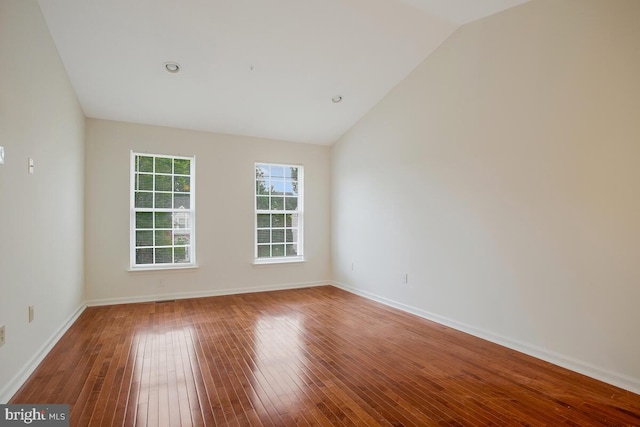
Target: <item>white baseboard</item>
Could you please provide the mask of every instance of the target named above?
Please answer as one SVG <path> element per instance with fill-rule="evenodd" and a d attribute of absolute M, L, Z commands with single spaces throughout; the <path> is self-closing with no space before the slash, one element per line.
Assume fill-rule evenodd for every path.
<path fill-rule="evenodd" d="M 613 385 L 640 395 L 640 379 L 612 372 L 586 362 L 533 345 L 463 323 L 408 305 L 365 291 L 338 282 L 332 281 L 333 286 L 383 304 L 418 316 L 503 346 L 537 358 L 570 370 Z"/>
<path fill-rule="evenodd" d="M 325 281 L 298 283 L 270 285 L 248 288 L 237 288 L 176 293 L 172 293 L 138 296 L 117 298 L 97 299 L 86 301 L 86 306 L 97 306 L 134 303 L 149 302 L 178 299 L 198 298 L 249 293 L 294 289 L 313 287 L 317 286 L 330 285 L 332 281 Z"/>
<path fill-rule="evenodd" d="M 0 404 L 6 404 L 26 381 L 55 345 L 77 319 L 82 313 L 86 307 L 86 304 L 81 304 L 54 333 L 49 340 L 44 343 L 36 353 L 25 365 L 0 391 Z"/>

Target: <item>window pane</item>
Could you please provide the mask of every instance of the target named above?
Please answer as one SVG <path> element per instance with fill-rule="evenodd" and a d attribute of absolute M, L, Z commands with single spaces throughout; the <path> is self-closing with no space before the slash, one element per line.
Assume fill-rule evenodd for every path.
<path fill-rule="evenodd" d="M 158 157 L 154 160 L 156 160 L 155 171 L 155 173 L 166 173 L 171 174 L 172 172 L 172 159 L 170 158 Z"/>
<path fill-rule="evenodd" d="M 281 244 L 282 245 L 273 245 L 272 248 L 272 256 L 277 257 L 282 256 L 286 255 L 285 254 L 284 250 L 285 246 Z"/>
<path fill-rule="evenodd" d="M 156 249 L 155 250 L 155 262 L 158 263 L 171 263 L 172 261 L 172 248 L 158 248 Z"/>
<path fill-rule="evenodd" d="M 285 200 L 285 209 L 288 210 L 295 210 L 297 209 L 298 201 L 297 197 L 287 197 Z"/>
<path fill-rule="evenodd" d="M 157 175 L 156 174 L 155 183 L 155 191 L 163 191 L 168 192 L 172 191 L 172 189 L 171 176 Z"/>
<path fill-rule="evenodd" d="M 138 174 L 136 177 L 136 190 L 145 190 L 149 191 L 153 190 L 153 175 L 149 174 Z"/>
<path fill-rule="evenodd" d="M 153 213 L 149 212 L 137 212 L 136 215 L 136 229 L 149 229 L 153 228 Z"/>
<path fill-rule="evenodd" d="M 297 245 L 295 244 L 287 244 L 286 247 L 286 256 L 297 256 Z"/>
<path fill-rule="evenodd" d="M 190 262 L 189 249 L 188 247 L 178 247 L 174 248 L 174 262 L 177 263 L 186 263 Z"/>
<path fill-rule="evenodd" d="M 258 229 L 257 234 L 258 243 L 270 243 L 270 231 L 268 230 L 259 230 Z"/>
<path fill-rule="evenodd" d="M 271 194 L 274 195 L 284 195 L 285 193 L 285 181 L 283 180 L 274 180 L 273 178 L 270 182 L 271 186 Z"/>
<path fill-rule="evenodd" d="M 136 156 L 136 171 L 143 172 L 153 172 L 153 157 L 145 156 Z"/>
<path fill-rule="evenodd" d="M 276 228 L 284 227 L 284 214 L 273 214 L 272 217 L 272 227 Z"/>
<path fill-rule="evenodd" d="M 288 167 L 286 173 L 286 177 L 290 177 L 293 180 L 297 180 L 298 178 L 298 168 L 296 167 Z"/>
<path fill-rule="evenodd" d="M 177 230 L 179 231 L 174 231 L 174 245 L 189 245 L 190 243 L 190 233 L 189 231 L 181 230 Z"/>
<path fill-rule="evenodd" d="M 136 246 L 140 247 L 147 246 L 153 246 L 153 232 L 151 231 L 142 231 L 138 230 L 137 232 L 136 230 Z"/>
<path fill-rule="evenodd" d="M 267 186 L 267 182 L 262 180 L 258 180 L 257 182 L 256 180 L 256 194 L 259 195 L 268 195 L 269 191 Z"/>
<path fill-rule="evenodd" d="M 297 182 L 295 181 L 287 180 L 284 185 L 284 189 L 285 195 L 293 196 L 297 196 Z"/>
<path fill-rule="evenodd" d="M 186 229 L 191 228 L 190 220 L 190 216 L 188 212 L 180 212 L 171 214 L 169 215 L 172 215 L 173 224 L 173 228 L 178 229 Z"/>
<path fill-rule="evenodd" d="M 155 228 L 159 229 L 162 228 L 166 228 L 171 229 L 172 227 L 172 214 L 169 212 L 156 212 L 155 215 Z"/>
<path fill-rule="evenodd" d="M 272 178 L 284 178 L 285 174 L 285 168 L 281 166 L 271 165 L 271 169 L 270 174 Z"/>
<path fill-rule="evenodd" d="M 286 242 L 293 242 L 297 241 L 297 230 L 295 229 L 287 229 L 286 232 Z"/>
<path fill-rule="evenodd" d="M 171 208 L 172 200 L 172 193 L 155 193 L 155 208 Z"/>
<path fill-rule="evenodd" d="M 270 246 L 268 245 L 259 245 L 258 248 L 258 257 L 270 257 Z"/>
<path fill-rule="evenodd" d="M 270 227 L 270 215 L 268 214 L 258 214 L 257 217 L 257 227 L 260 228 L 266 228 Z"/>
<path fill-rule="evenodd" d="M 297 225 L 297 214 L 286 214 L 285 217 L 286 223 L 286 227 L 296 227 Z"/>
<path fill-rule="evenodd" d="M 177 174 L 190 175 L 190 160 L 188 159 L 174 159 L 174 173 Z"/>
<path fill-rule="evenodd" d="M 165 230 L 161 231 L 156 231 L 155 234 L 155 246 L 168 246 L 172 245 L 172 231 L 168 230 Z"/>
<path fill-rule="evenodd" d="M 256 166 L 256 179 L 264 179 L 269 176 L 269 166 L 264 164 L 259 164 L 257 165 Z"/>
<path fill-rule="evenodd" d="M 275 243 L 280 243 L 284 242 L 284 229 L 275 229 L 273 230 L 272 231 L 272 241 Z"/>
<path fill-rule="evenodd" d="M 284 197 L 271 197 L 271 210 L 283 210 L 284 208 Z"/>
<path fill-rule="evenodd" d="M 174 191 L 177 192 L 188 193 L 190 190 L 190 178 L 188 177 L 176 176 L 178 177 L 174 177 Z"/>
<path fill-rule="evenodd" d="M 186 194 L 182 193 L 183 194 L 174 194 L 174 208 L 177 209 L 189 209 L 190 207 L 190 194 Z"/>
<path fill-rule="evenodd" d="M 258 196 L 257 199 L 257 209 L 260 210 L 268 210 L 269 208 L 269 197 L 262 196 Z"/>
<path fill-rule="evenodd" d="M 152 264 L 153 262 L 153 249 L 151 248 L 145 248 L 143 249 L 136 249 L 136 264 Z"/>
<path fill-rule="evenodd" d="M 152 208 L 153 206 L 153 193 L 149 192 L 136 192 L 135 195 L 135 207 L 138 208 Z"/>

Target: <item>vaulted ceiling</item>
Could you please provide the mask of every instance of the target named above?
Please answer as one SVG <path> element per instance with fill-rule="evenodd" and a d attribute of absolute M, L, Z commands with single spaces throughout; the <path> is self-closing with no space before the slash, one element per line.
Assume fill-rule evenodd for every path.
<path fill-rule="evenodd" d="M 528 0 L 137 0 L 39 0 L 39 4 L 85 114 L 89 117 L 319 144 L 332 144 L 461 25 L 523 3 Z M 180 66 L 179 73 L 168 73 L 165 62 L 177 62 Z M 333 97 L 341 97 L 341 102 L 333 102 Z"/>

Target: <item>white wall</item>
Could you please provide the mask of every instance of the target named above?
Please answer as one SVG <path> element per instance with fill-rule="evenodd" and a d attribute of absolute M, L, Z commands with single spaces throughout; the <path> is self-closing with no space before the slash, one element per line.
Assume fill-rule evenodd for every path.
<path fill-rule="evenodd" d="M 640 308 L 640 80 L 640 2 L 633 0 L 536 0 L 509 11 L 463 26 L 336 144 L 332 152 L 332 262 L 335 283 L 350 289 L 526 351 L 640 393 Z M 399 284 L 403 272 L 409 273 L 409 284 Z"/>
<path fill-rule="evenodd" d="M 70 318 L 77 314 L 83 300 L 83 163 L 84 117 L 35 0 L 0 0 L 0 144 L 6 149 L 6 163 L 0 166 L 0 325 L 6 325 L 6 344 L 0 348 L 0 402 L 6 402 L 25 378 L 34 359 L 39 357 Z M 28 323 L 28 305 L 35 305 L 35 321 Z M 27 174 L 28 157 L 35 159 L 34 175 Z"/>
<path fill-rule="evenodd" d="M 121 301 L 162 299 L 167 297 L 223 294 L 323 283 L 329 283 L 331 271 L 330 262 L 330 147 L 276 141 L 108 121 L 87 119 L 86 148 L 86 226 L 85 230 L 87 298 L 91 304 Z M 196 211 L 197 269 L 148 272 L 129 272 L 129 170 L 130 150 L 160 154 L 196 155 Z M 300 164 L 305 168 L 305 263 L 253 266 L 253 217 L 254 165 L 255 161 Z"/>

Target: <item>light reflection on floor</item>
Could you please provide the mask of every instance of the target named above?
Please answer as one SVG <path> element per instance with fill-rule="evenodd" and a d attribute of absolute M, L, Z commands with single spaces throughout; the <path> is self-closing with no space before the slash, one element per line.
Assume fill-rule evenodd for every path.
<path fill-rule="evenodd" d="M 279 316 L 262 316 L 256 321 L 254 329 L 255 345 L 255 364 L 252 384 L 254 394 L 253 399 L 258 399 L 262 402 L 274 401 L 273 396 L 277 396 L 281 405 L 275 409 L 280 413 L 285 413 L 296 407 L 302 397 L 299 392 L 306 387 L 305 379 L 307 376 L 304 351 L 306 347 L 304 340 L 304 319 L 302 313 L 296 312 L 295 313 Z"/>
<path fill-rule="evenodd" d="M 150 419 L 157 418 L 159 414 L 165 414 L 167 420 L 178 421 L 185 418 L 190 418 L 190 407 L 197 402 L 197 393 L 191 367 L 198 365 L 196 350 L 194 346 L 194 330 L 190 324 L 185 326 L 169 328 L 163 327 L 161 332 L 149 327 L 141 328 L 134 333 L 132 349 L 129 355 L 129 363 L 133 364 L 132 375 L 132 383 L 130 393 L 130 402 L 137 402 L 136 417 L 136 425 L 146 425 Z M 175 405 L 170 402 L 186 401 L 185 396 L 191 401 L 191 405 Z"/>

